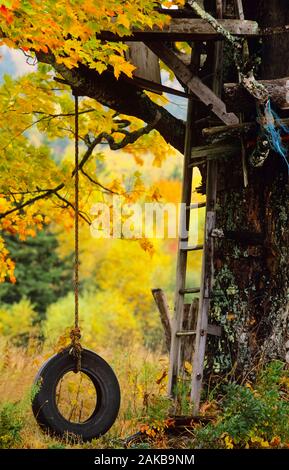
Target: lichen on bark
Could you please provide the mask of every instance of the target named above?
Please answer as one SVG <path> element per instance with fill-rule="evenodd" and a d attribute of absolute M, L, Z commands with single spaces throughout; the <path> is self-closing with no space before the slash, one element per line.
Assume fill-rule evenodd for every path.
<path fill-rule="evenodd" d="M 285 344 L 289 336 L 288 326 L 289 316 L 289 267 L 288 263 L 289 247 L 288 227 L 289 213 L 288 198 L 289 194 L 288 175 L 278 156 L 273 153 L 262 169 L 250 169 L 249 174 L 250 183 L 248 188 L 242 188 L 241 166 L 227 160 L 219 169 L 220 184 L 218 194 L 217 227 L 224 230 L 230 230 L 237 234 L 245 230 L 260 235 L 260 243 L 245 241 L 230 240 L 222 238 L 216 240 L 215 249 L 215 279 L 210 314 L 210 322 L 220 324 L 224 330 L 221 338 L 208 338 L 207 370 L 211 370 L 215 373 L 231 373 L 237 380 L 246 377 L 254 378 L 256 368 L 260 362 L 266 362 L 272 359 L 285 359 Z"/>

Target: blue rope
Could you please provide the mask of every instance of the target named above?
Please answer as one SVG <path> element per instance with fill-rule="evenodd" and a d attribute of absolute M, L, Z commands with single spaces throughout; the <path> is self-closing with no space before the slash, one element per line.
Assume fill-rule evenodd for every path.
<path fill-rule="evenodd" d="M 270 147 L 283 158 L 287 166 L 288 172 L 289 174 L 289 162 L 287 157 L 288 153 L 287 148 L 283 145 L 281 137 L 281 132 L 285 134 L 289 134 L 289 128 L 281 122 L 280 118 L 272 108 L 270 100 L 268 100 L 265 107 L 265 116 L 263 115 L 261 119 L 265 117 L 266 123 L 262 126 L 265 136 L 268 140 Z"/>

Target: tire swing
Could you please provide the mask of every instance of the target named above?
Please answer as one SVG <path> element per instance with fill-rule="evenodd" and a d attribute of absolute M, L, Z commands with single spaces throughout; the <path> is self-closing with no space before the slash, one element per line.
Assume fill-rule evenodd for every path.
<path fill-rule="evenodd" d="M 75 253 L 74 276 L 75 312 L 74 328 L 70 331 L 71 345 L 63 351 L 58 353 L 46 361 L 38 372 L 34 381 L 37 391 L 32 401 L 32 407 L 33 413 L 39 425 L 43 430 L 59 437 L 72 436 L 88 441 L 103 435 L 111 428 L 117 417 L 120 404 L 120 390 L 118 381 L 112 369 L 107 362 L 95 353 L 82 347 L 80 343 L 79 312 L 79 304 L 78 300 L 79 294 L 79 147 L 78 96 L 74 92 L 75 104 L 75 230 Z M 85 374 L 91 381 L 94 387 L 96 395 L 96 403 L 92 413 L 84 422 L 73 422 L 63 416 L 57 407 L 57 387 L 66 374 L 72 372 Z"/>

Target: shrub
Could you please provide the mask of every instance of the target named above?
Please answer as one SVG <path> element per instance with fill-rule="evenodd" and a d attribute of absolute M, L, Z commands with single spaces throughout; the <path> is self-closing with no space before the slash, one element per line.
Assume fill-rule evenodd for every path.
<path fill-rule="evenodd" d="M 0 411 L 0 448 L 10 448 L 15 446 L 19 444 L 21 440 L 20 433 L 24 425 L 24 422 L 22 418 L 22 414 L 18 404 L 6 403 L 1 406 Z"/>
<path fill-rule="evenodd" d="M 247 448 L 286 447 L 289 442 L 289 429 L 288 372 L 284 370 L 284 364 L 279 361 L 274 361 L 261 372 L 254 388 L 249 384 L 244 385 L 230 384 L 225 387 L 225 394 L 221 404 L 221 412 L 217 421 L 196 431 L 196 447 L 203 448 L 218 448 L 222 447 L 231 448 Z"/>
<path fill-rule="evenodd" d="M 31 330 L 33 324 L 36 317 L 36 314 L 32 304 L 28 299 L 24 298 L 18 303 L 15 303 L 11 305 L 2 304 L 0 308 L 0 333 L 11 338 L 15 340 L 29 337 Z"/>

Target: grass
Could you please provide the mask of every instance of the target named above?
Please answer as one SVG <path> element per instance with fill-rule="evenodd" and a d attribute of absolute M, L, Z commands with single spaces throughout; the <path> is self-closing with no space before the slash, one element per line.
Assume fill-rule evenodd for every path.
<path fill-rule="evenodd" d="M 96 351 L 114 368 L 120 383 L 122 400 L 119 416 L 111 430 L 101 438 L 85 444 L 79 441 L 72 441 L 67 438 L 57 439 L 40 430 L 31 411 L 31 395 L 33 380 L 39 368 L 52 352 L 42 348 L 31 340 L 27 348 L 20 348 L 12 345 L 0 338 L 0 447 L 33 449 L 80 448 L 104 449 L 109 448 L 123 448 L 125 439 L 141 430 L 146 436 L 145 442 L 132 442 L 130 447 L 152 448 L 289 448 L 289 372 L 281 361 L 274 361 L 259 371 L 257 383 L 240 385 L 232 383 L 220 383 L 215 394 L 210 395 L 209 401 L 203 400 L 201 411 L 214 417 L 207 425 L 196 422 L 186 435 L 172 437 L 164 432 L 169 424 L 168 416 L 172 403 L 166 396 L 168 359 L 159 352 L 152 352 L 137 344 L 130 344 L 125 348 L 116 345 L 113 351 L 104 349 Z M 73 420 L 84 419 L 90 414 L 89 409 L 94 400 L 93 391 L 81 376 L 73 374 L 71 380 L 64 381 L 61 386 L 61 411 Z"/>

